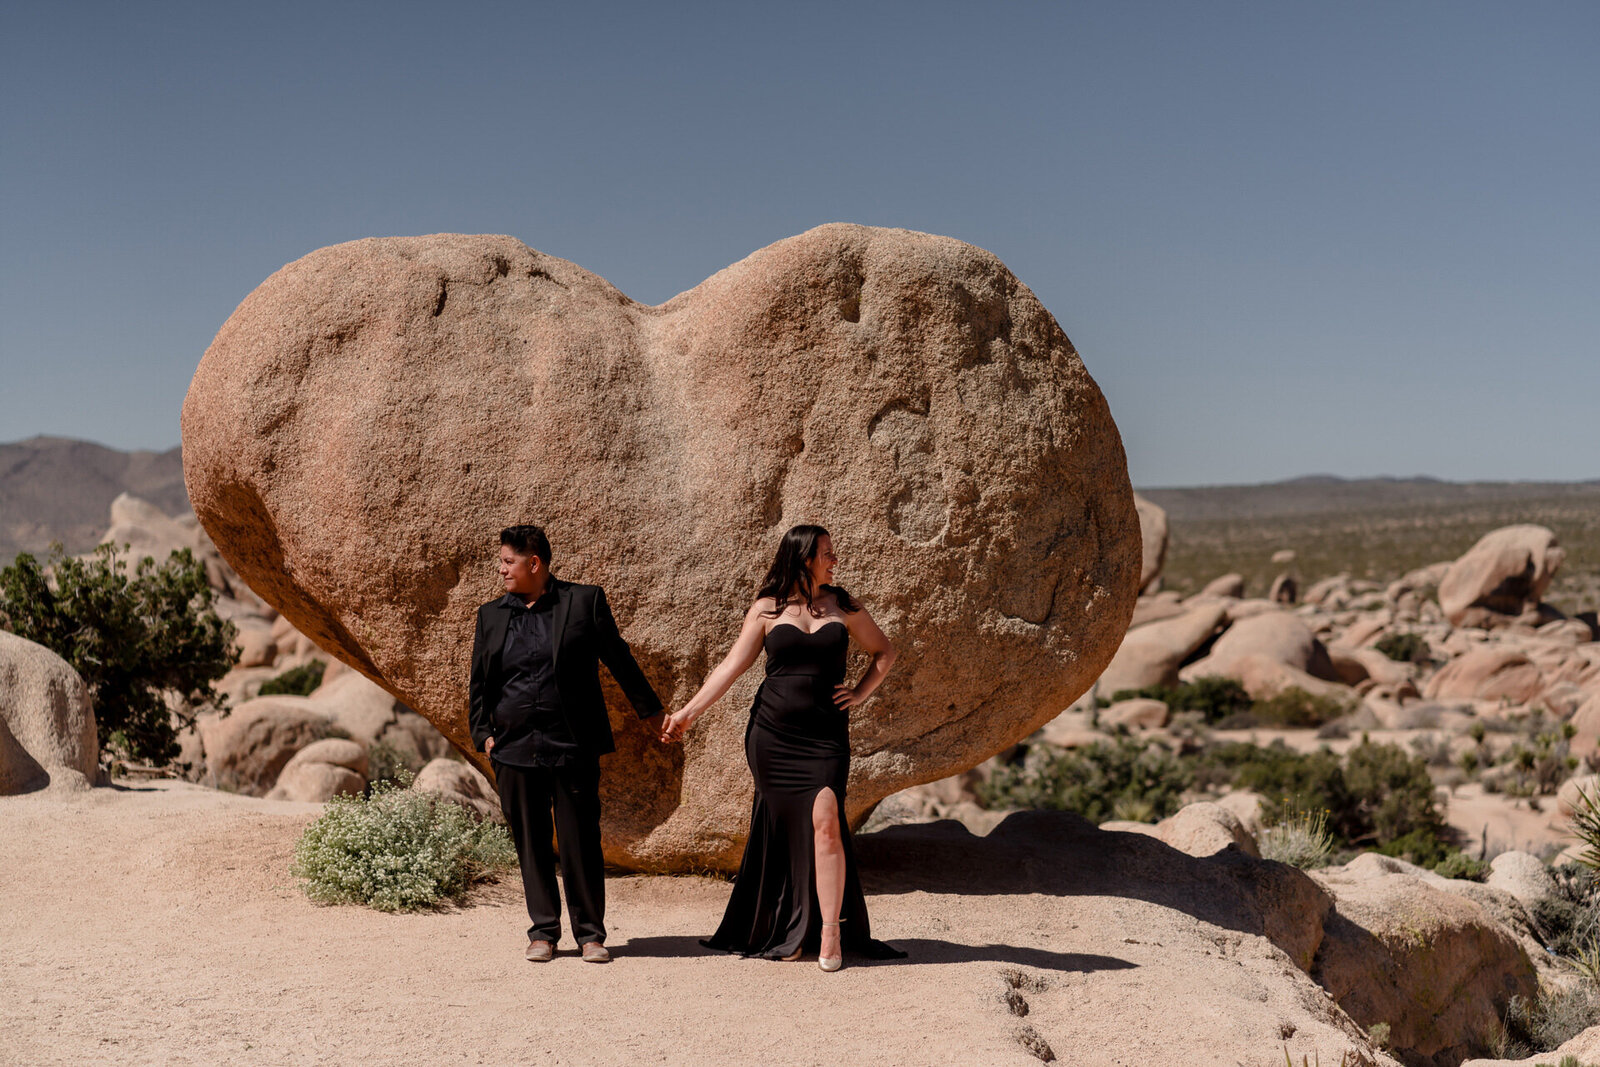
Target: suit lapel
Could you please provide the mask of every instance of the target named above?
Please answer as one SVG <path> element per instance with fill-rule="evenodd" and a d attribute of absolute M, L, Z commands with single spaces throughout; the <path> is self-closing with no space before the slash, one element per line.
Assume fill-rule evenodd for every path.
<path fill-rule="evenodd" d="M 558 665 L 563 635 L 571 605 L 571 586 L 567 583 L 553 580 L 553 590 L 557 598 L 552 613 L 552 666 Z"/>

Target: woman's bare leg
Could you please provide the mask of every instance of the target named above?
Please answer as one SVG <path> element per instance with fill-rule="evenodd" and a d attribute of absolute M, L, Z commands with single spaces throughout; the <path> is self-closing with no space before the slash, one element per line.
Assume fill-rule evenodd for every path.
<path fill-rule="evenodd" d="M 844 844 L 841 835 L 837 798 L 831 788 L 824 788 L 817 793 L 813 807 L 813 822 L 815 857 L 814 863 L 816 888 L 824 924 L 821 934 L 820 956 L 837 958 L 842 954 L 839 922 L 846 875 Z"/>

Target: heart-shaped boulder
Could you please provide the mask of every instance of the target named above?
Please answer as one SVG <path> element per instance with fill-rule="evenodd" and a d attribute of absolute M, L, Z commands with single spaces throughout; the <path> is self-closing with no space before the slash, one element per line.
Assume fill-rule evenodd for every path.
<path fill-rule="evenodd" d="M 271 275 L 230 317 L 201 361 L 183 408 L 184 471 L 194 509 L 226 560 L 302 632 L 423 714 L 482 767 L 465 728 L 468 663 L 476 605 L 498 596 L 498 530 L 536 521 L 550 532 L 558 576 L 602 584 L 641 666 L 670 708 L 684 702 L 729 647 L 784 529 L 801 521 L 828 525 L 841 560 L 835 577 L 866 605 L 900 651 L 894 671 L 874 699 L 853 710 L 848 814 L 856 820 L 888 793 L 963 770 L 1036 730 L 1089 686 L 1114 654 L 1134 607 L 1142 543 L 1120 438 L 1103 397 L 1053 317 L 993 254 L 945 237 L 831 224 L 764 248 L 659 307 L 639 305 L 597 276 L 505 237 L 444 235 L 359 241 L 318 250 Z M 619 751 L 601 763 L 607 858 L 629 868 L 666 870 L 736 865 L 752 798 L 741 742 L 758 666 L 674 748 L 659 746 L 606 679 Z"/>

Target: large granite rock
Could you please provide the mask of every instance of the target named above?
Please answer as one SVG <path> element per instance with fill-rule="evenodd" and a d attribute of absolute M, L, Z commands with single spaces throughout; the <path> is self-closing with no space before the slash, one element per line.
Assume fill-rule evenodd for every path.
<path fill-rule="evenodd" d="M 45 788 L 86 788 L 98 781 L 98 747 L 96 723 L 87 686 L 69 663 L 45 647 L 0 629 L 0 795 L 10 795 Z"/>
<path fill-rule="evenodd" d="M 327 714 L 306 697 L 274 695 L 252 699 L 221 716 L 208 712 L 197 717 L 196 727 L 205 762 L 204 785 L 253 796 L 264 796 L 273 788 L 286 765 L 301 750 L 330 735 L 334 725 Z"/>
<path fill-rule="evenodd" d="M 1531 524 L 1502 527 L 1482 537 L 1468 552 L 1451 564 L 1438 584 L 1438 600 L 1447 619 L 1454 625 L 1488 626 L 1499 620 L 1519 616 L 1538 603 L 1566 555 L 1548 528 Z"/>
<path fill-rule="evenodd" d="M 1139 580 L 1141 537 L 1121 443 L 1105 401 L 1055 320 L 995 256 L 953 240 L 904 231 L 831 224 L 763 249 L 659 307 L 637 305 L 599 277 L 504 237 L 449 236 L 366 240 L 319 250 L 272 275 L 225 323 L 197 371 L 182 413 L 186 482 L 199 519 L 244 580 L 319 645 L 383 686 L 466 750 L 466 676 L 475 605 L 496 595 L 497 530 L 510 522 L 539 521 L 552 534 L 559 576 L 602 584 L 645 671 L 669 705 L 685 701 L 728 647 L 783 530 L 801 520 L 828 524 L 842 559 L 838 578 L 867 604 L 901 652 L 895 673 L 876 699 L 854 711 L 849 815 L 859 818 L 889 792 L 965 769 L 1039 728 L 1089 686 L 1110 659 L 1130 617 Z M 751 797 L 741 740 L 758 667 L 677 748 L 665 749 L 613 698 L 619 753 L 606 760 L 602 786 L 608 859 L 634 868 L 730 867 L 740 853 Z"/>
<path fill-rule="evenodd" d="M 1221 605 L 1210 603 L 1197 606 L 1176 617 L 1154 622 L 1129 630 L 1120 643 L 1112 660 L 1099 680 L 1098 693 L 1112 700 L 1121 691 L 1176 684 L 1181 664 L 1212 638 L 1226 620 L 1226 609 Z"/>
<path fill-rule="evenodd" d="M 1141 568 L 1139 581 L 1141 594 L 1159 590 L 1161 575 L 1169 545 L 1169 526 L 1165 509 L 1136 494 L 1134 498 L 1141 530 L 1142 546 Z"/>
<path fill-rule="evenodd" d="M 1451 890 L 1446 880 L 1398 860 L 1367 852 L 1347 865 L 1312 872 L 1312 877 L 1334 896 L 1335 912 L 1324 920 L 1324 933 L 1311 974 L 1362 1027 L 1388 1023 L 1391 1045 L 1408 1063 L 1444 1065 L 1485 1050 L 1511 996 L 1534 997 L 1538 990 L 1535 971 L 1517 937 L 1478 902 Z"/>

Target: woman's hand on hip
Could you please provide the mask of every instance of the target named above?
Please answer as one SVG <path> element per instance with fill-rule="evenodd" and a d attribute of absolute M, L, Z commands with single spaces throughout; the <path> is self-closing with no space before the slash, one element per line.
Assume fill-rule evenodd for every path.
<path fill-rule="evenodd" d="M 835 687 L 834 702 L 839 709 L 848 709 L 861 703 L 867 698 L 855 688 L 841 684 Z"/>

